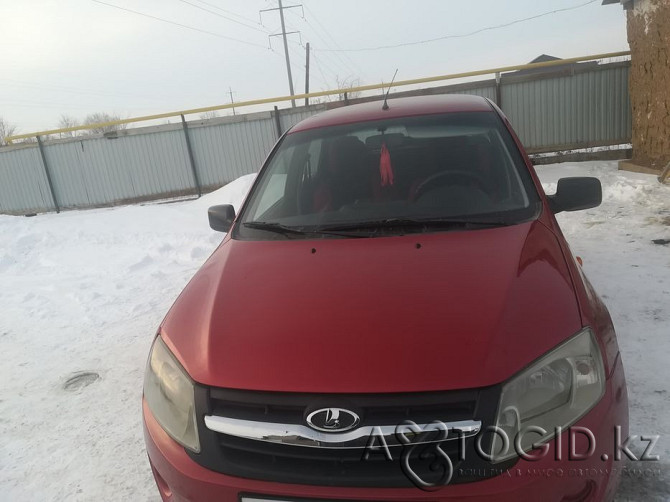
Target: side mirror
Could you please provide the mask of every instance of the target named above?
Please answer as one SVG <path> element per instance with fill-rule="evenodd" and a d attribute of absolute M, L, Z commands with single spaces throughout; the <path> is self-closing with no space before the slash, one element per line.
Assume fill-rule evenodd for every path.
<path fill-rule="evenodd" d="M 599 206 L 602 201 L 602 188 L 599 179 L 591 177 L 572 177 L 568 178 L 562 178 L 558 180 L 556 193 L 552 196 L 548 196 L 550 208 L 556 214 L 565 211 L 574 211 L 587 209 Z"/>
<path fill-rule="evenodd" d="M 224 232 L 228 232 L 230 229 L 236 217 L 234 207 L 231 205 L 225 204 L 227 205 L 221 205 L 213 206 L 208 209 L 208 215 L 210 227 L 215 231 Z"/>

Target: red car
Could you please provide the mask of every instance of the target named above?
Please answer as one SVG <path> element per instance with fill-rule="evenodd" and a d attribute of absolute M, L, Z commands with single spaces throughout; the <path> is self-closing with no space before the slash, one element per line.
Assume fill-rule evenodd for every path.
<path fill-rule="evenodd" d="M 153 473 L 163 501 L 312 501 L 316 500 L 423 501 L 596 501 L 613 499 L 618 484 L 622 442 L 628 437 L 627 393 L 622 363 L 610 315 L 575 261 L 553 214 L 598 206 L 601 199 L 600 182 L 593 178 L 562 178 L 554 195 L 545 195 L 527 155 L 505 116 L 491 101 L 476 96 L 436 96 L 391 100 L 344 107 L 309 118 L 288 131 L 274 147 L 238 215 L 231 205 L 209 208 L 210 226 L 228 235 L 180 295 L 159 328 L 146 369 L 143 403 L 145 440 Z"/>

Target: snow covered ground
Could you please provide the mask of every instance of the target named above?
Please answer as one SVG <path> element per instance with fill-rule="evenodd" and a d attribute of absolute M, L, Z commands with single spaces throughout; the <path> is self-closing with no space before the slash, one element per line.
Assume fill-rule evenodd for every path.
<path fill-rule="evenodd" d="M 145 359 L 156 327 L 185 284 L 223 237 L 208 228 L 205 208 L 216 203 L 240 204 L 254 177 L 249 175 L 196 201 L 49 214 L 31 218 L 0 216 L 0 500 L 22 501 L 75 500 L 159 500 L 144 451 L 141 427 L 140 400 Z M 650 476 L 624 478 L 619 500 L 670 500 L 670 350 L 670 245 L 653 244 L 654 239 L 670 239 L 670 187 L 659 185 L 653 176 L 618 172 L 613 161 L 538 167 L 538 171 L 549 194 L 559 177 L 582 175 L 599 176 L 604 186 L 604 205 L 584 212 L 560 214 L 559 219 L 574 252 L 583 258 L 585 271 L 603 297 L 614 318 L 628 378 L 632 434 L 661 434 L 656 451 L 661 461 L 632 466 L 652 469 Z M 97 372 L 101 377 L 89 386 L 65 385 L 69 378 L 83 371 Z"/>

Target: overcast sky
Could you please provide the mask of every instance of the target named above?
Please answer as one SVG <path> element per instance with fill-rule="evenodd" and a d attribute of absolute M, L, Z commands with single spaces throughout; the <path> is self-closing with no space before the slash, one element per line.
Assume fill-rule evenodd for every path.
<path fill-rule="evenodd" d="M 0 115 L 25 133 L 56 127 L 62 113 L 80 119 L 93 112 L 106 112 L 128 117 L 229 103 L 229 87 L 236 101 L 289 94 L 281 37 L 267 37 L 281 30 L 277 10 L 264 13 L 259 25 L 259 10 L 277 7 L 278 0 L 99 0 L 199 30 L 188 29 L 90 0 L 0 0 L 0 32 L 3 38 L 0 53 Z M 290 36 L 290 52 L 296 94 L 304 91 L 304 43 L 309 42 L 313 48 L 311 90 L 335 88 L 338 81 L 360 80 L 361 84 L 388 82 L 397 67 L 399 80 L 528 62 L 543 53 L 565 58 L 628 49 L 625 31 L 625 15 L 620 6 L 601 6 L 598 0 L 585 6 L 461 38 L 449 38 L 426 43 L 417 42 L 453 35 L 461 35 L 555 10 L 583 5 L 585 0 L 285 0 L 284 6 L 302 4 L 304 8 L 285 9 L 287 31 L 301 31 Z M 399 44 L 413 44 L 395 48 L 361 50 Z"/>

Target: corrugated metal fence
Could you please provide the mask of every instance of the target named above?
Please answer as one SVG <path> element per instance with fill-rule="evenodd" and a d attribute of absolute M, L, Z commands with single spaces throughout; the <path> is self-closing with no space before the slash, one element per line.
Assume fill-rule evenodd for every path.
<path fill-rule="evenodd" d="M 214 189 L 242 175 L 257 171 L 280 133 L 305 118 L 333 106 L 344 106 L 344 102 L 325 104 L 192 122 L 184 129 L 181 123 L 120 131 L 115 136 L 79 138 L 44 142 L 42 153 L 38 145 L 8 147 L 0 149 L 0 214 L 24 214 L 70 208 L 94 207 L 197 193 L 197 181 L 203 191 Z M 498 102 L 514 126 L 528 151 L 541 152 L 628 143 L 631 136 L 631 116 L 628 92 L 628 62 L 600 65 L 572 65 L 567 69 L 549 72 L 506 74 L 500 79 L 397 93 L 392 96 L 446 93 L 476 94 Z M 189 141 L 193 162 L 189 155 Z"/>

